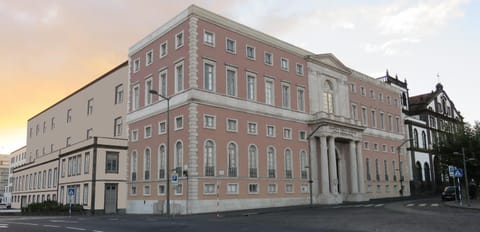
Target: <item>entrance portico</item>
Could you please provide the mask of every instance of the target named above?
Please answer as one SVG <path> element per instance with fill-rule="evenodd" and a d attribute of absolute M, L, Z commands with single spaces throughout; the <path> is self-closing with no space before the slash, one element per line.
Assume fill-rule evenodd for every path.
<path fill-rule="evenodd" d="M 344 201 L 364 201 L 368 200 L 365 190 L 365 186 L 361 139 L 363 128 L 359 126 L 346 123 L 333 122 L 320 122 L 312 125 L 316 131 L 310 138 L 310 155 L 312 171 L 312 178 L 313 182 L 312 187 L 313 200 L 317 203 L 322 204 L 333 204 L 340 203 Z"/>

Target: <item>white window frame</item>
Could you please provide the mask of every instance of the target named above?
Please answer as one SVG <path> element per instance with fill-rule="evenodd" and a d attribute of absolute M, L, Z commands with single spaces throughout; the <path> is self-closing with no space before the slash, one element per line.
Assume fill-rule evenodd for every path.
<path fill-rule="evenodd" d="M 292 194 L 290 193 L 295 193 L 295 191 L 294 184 L 290 183 L 286 183 L 285 186 L 285 193 Z M 288 191 L 288 187 L 286 186 L 291 186 L 291 191 Z"/>
<path fill-rule="evenodd" d="M 136 58 L 135 60 L 134 58 L 133 65 L 133 73 L 136 73 L 140 71 L 140 67 L 141 63 L 140 62 L 140 58 Z"/>
<path fill-rule="evenodd" d="M 300 76 L 304 76 L 304 65 L 300 63 L 296 63 L 296 74 Z"/>
<path fill-rule="evenodd" d="M 175 49 L 178 49 L 184 46 L 184 41 L 185 39 L 184 32 L 183 30 L 175 34 Z M 181 39 L 181 40 L 179 39 L 180 37 Z"/>
<path fill-rule="evenodd" d="M 292 128 L 284 127 L 283 130 L 283 139 L 290 140 L 292 140 L 293 137 L 292 132 Z M 290 137 L 287 137 L 286 134 L 287 131 L 289 131 Z"/>
<path fill-rule="evenodd" d="M 305 102 L 305 88 L 301 87 L 297 87 L 297 110 L 301 112 L 305 112 L 306 109 L 305 108 L 306 103 Z"/>
<path fill-rule="evenodd" d="M 145 55 L 145 64 L 146 62 L 145 66 L 149 66 L 150 65 L 153 63 L 153 49 L 152 49 L 148 51 L 147 51 Z M 150 56 L 150 61 L 149 59 Z"/>
<path fill-rule="evenodd" d="M 225 83 L 225 94 L 228 96 L 237 97 L 238 95 L 238 72 L 237 68 L 232 67 L 228 66 L 226 66 L 225 75 L 226 78 Z M 234 76 L 234 92 L 233 94 L 229 93 L 229 85 L 228 87 L 229 82 L 228 77 L 228 73 L 229 71 L 233 71 L 235 75 Z"/>
<path fill-rule="evenodd" d="M 145 126 L 144 127 L 144 139 L 147 139 L 152 137 L 152 125 L 150 124 Z M 150 135 L 147 135 L 147 128 L 151 129 L 150 130 Z"/>
<path fill-rule="evenodd" d="M 274 57 L 273 53 L 265 51 L 264 52 L 264 64 L 271 66 L 275 65 L 274 64 Z M 270 56 L 270 60 L 268 63 L 267 58 L 269 56 Z"/>
<path fill-rule="evenodd" d="M 180 116 L 176 116 L 174 119 L 174 130 L 177 131 L 175 130 L 180 130 L 184 128 L 184 119 L 183 115 L 178 115 Z M 177 123 L 177 119 L 178 119 L 181 118 L 182 120 L 182 124 L 180 128 Z"/>
<path fill-rule="evenodd" d="M 249 183 L 248 186 L 248 194 L 259 194 L 260 190 L 260 185 L 257 183 Z M 255 185 L 256 187 L 256 191 L 254 192 L 250 191 L 250 187 L 251 185 Z"/>
<path fill-rule="evenodd" d="M 176 63 L 175 66 L 175 71 L 174 69 L 175 77 L 174 79 L 175 83 L 175 93 L 179 93 L 185 90 L 184 85 L 185 87 L 185 69 L 184 62 L 183 60 L 181 61 Z M 179 76 L 178 67 L 181 66 L 181 85 L 180 87 L 178 83 L 179 81 Z"/>
<path fill-rule="evenodd" d="M 183 184 L 180 183 L 175 186 L 177 187 L 174 187 L 174 195 L 178 196 L 183 195 L 183 191 L 184 187 L 183 189 Z M 178 192 L 178 189 L 181 189 L 181 192 Z"/>
<path fill-rule="evenodd" d="M 143 196 L 151 196 L 151 190 L 152 192 L 151 188 L 151 185 L 149 184 L 147 184 L 143 186 Z M 148 193 L 146 192 L 147 186 L 149 190 Z"/>
<path fill-rule="evenodd" d="M 160 43 L 159 52 L 159 58 L 162 58 L 168 55 L 168 40 L 164 41 L 161 45 Z"/>
<path fill-rule="evenodd" d="M 247 59 L 254 60 L 256 60 L 256 48 L 253 46 L 247 44 L 246 47 L 246 55 Z M 249 49 L 252 49 L 253 53 L 253 57 L 250 57 L 248 53 Z"/>
<path fill-rule="evenodd" d="M 237 51 L 236 46 L 236 40 L 232 39 L 233 38 L 226 37 L 225 44 L 226 48 L 225 46 L 226 52 L 233 54 L 236 54 Z M 233 42 L 233 50 L 229 50 L 228 46 L 228 42 L 231 41 Z"/>
<path fill-rule="evenodd" d="M 133 131 L 132 129 L 131 136 L 131 141 L 133 142 L 137 142 L 138 140 L 138 131 L 139 133 L 138 129 L 134 129 Z"/>
<path fill-rule="evenodd" d="M 301 141 L 308 141 L 306 140 L 307 132 L 304 130 L 299 130 L 298 133 L 298 140 Z"/>
<path fill-rule="evenodd" d="M 281 56 L 280 63 L 281 70 L 285 71 L 289 71 L 289 62 L 288 58 L 282 57 Z"/>
<path fill-rule="evenodd" d="M 252 101 L 256 101 L 257 99 L 257 75 L 253 73 L 249 72 L 247 72 L 246 75 L 246 96 L 247 100 Z M 251 90 L 249 84 L 250 84 L 249 80 L 252 78 L 253 80 L 253 90 Z M 251 91 L 253 92 L 250 92 Z M 251 96 L 252 95 L 254 96 Z"/>
<path fill-rule="evenodd" d="M 364 141 L 363 144 L 364 150 L 369 150 L 370 149 L 369 146 L 369 142 L 368 141 Z"/>
<path fill-rule="evenodd" d="M 265 99 L 265 104 L 275 106 L 275 80 L 272 78 L 270 78 L 266 77 L 265 80 Z M 271 94 L 270 99 L 267 95 L 267 83 L 271 83 Z"/>
<path fill-rule="evenodd" d="M 277 184 L 273 183 L 269 183 L 267 187 L 269 195 L 270 194 L 274 194 L 278 193 L 278 188 Z M 273 186 L 273 192 L 271 188 L 271 187 Z"/>
<path fill-rule="evenodd" d="M 249 121 L 247 123 L 247 134 L 252 135 L 257 135 L 258 133 L 258 124 L 257 122 Z M 250 125 L 255 125 L 255 130 L 253 133 L 250 129 Z"/>
<path fill-rule="evenodd" d="M 159 71 L 158 82 L 158 86 L 159 94 L 160 94 L 166 97 L 167 95 L 168 97 L 168 70 L 169 69 L 165 68 Z M 162 85 L 162 76 L 165 76 L 165 86 Z M 162 90 L 165 89 L 165 91 Z"/>
<path fill-rule="evenodd" d="M 229 195 L 234 195 L 239 194 L 239 184 L 237 183 L 227 183 L 226 188 L 226 193 Z M 235 187 L 236 191 L 235 192 L 231 191 L 230 190 L 229 186 L 237 186 Z"/>
<path fill-rule="evenodd" d="M 203 186 L 203 195 L 215 195 L 217 192 L 217 184 L 213 183 L 204 183 Z M 213 192 L 207 191 L 208 189 L 207 190 L 207 185 L 209 186 L 213 186 Z"/>
<path fill-rule="evenodd" d="M 226 131 L 231 132 L 238 132 L 238 119 L 228 118 L 226 118 Z M 229 121 L 234 121 L 235 123 L 235 129 L 233 129 L 233 130 L 229 128 Z"/>
<path fill-rule="evenodd" d="M 216 90 L 216 63 L 212 61 L 204 59 L 203 62 L 203 88 L 208 91 L 215 92 Z M 211 88 L 207 88 L 206 83 L 207 78 L 206 71 L 206 66 L 208 65 L 212 66 L 212 73 Z"/>
<path fill-rule="evenodd" d="M 130 187 L 130 191 L 128 192 L 130 192 L 130 196 L 136 196 L 137 194 L 137 186 L 133 185 Z M 63 191 L 63 187 L 62 185 L 62 189 Z M 132 190 L 136 189 L 135 190 L 135 191 Z"/>
<path fill-rule="evenodd" d="M 209 129 L 216 129 L 216 117 L 215 115 L 205 114 L 203 116 L 203 127 Z M 213 126 L 212 124 L 211 126 L 207 125 L 208 120 L 207 122 L 207 120 L 208 118 L 212 119 Z"/>
<path fill-rule="evenodd" d="M 132 109 L 133 111 L 139 109 L 140 107 L 140 86 L 137 82 L 137 84 L 133 85 L 132 90 Z"/>
<path fill-rule="evenodd" d="M 167 124 L 166 120 L 161 120 L 163 121 L 159 121 L 158 124 L 158 135 L 162 135 L 167 133 Z M 160 130 L 162 129 L 162 124 L 166 125 L 164 127 L 165 130 L 164 131 Z"/>
<path fill-rule="evenodd" d="M 153 103 L 153 96 L 150 92 L 153 88 L 153 79 L 151 75 L 145 79 L 144 86 L 144 104 L 145 106 L 150 105 Z M 148 87 L 149 86 L 151 87 Z"/>
<path fill-rule="evenodd" d="M 213 47 L 215 47 L 215 33 L 211 31 L 207 30 L 204 30 L 203 37 L 203 43 L 208 46 Z M 209 41 L 209 37 L 211 37 L 211 41 Z"/>
<path fill-rule="evenodd" d="M 157 196 L 165 196 L 166 194 L 166 185 L 164 184 L 158 184 L 157 187 Z M 164 191 L 162 194 L 160 191 L 160 186 L 163 186 Z"/>
<path fill-rule="evenodd" d="M 358 108 L 356 104 L 352 103 L 351 106 L 351 118 L 354 120 L 358 120 Z"/>
<path fill-rule="evenodd" d="M 362 122 L 364 126 L 368 126 L 369 125 L 368 120 L 368 112 L 367 107 L 363 106 L 361 108 L 362 118 Z"/>
<path fill-rule="evenodd" d="M 281 82 L 281 88 L 282 104 L 282 108 L 289 109 L 291 109 L 291 88 L 290 84 L 283 82 Z M 285 87 L 287 88 L 287 92 L 285 93 L 284 90 L 285 92 Z M 285 94 L 287 94 L 286 99 L 285 98 Z"/>
<path fill-rule="evenodd" d="M 269 137 L 276 137 L 276 129 L 275 125 L 266 125 L 266 136 Z M 273 134 L 269 134 L 269 128 L 273 128 Z"/>

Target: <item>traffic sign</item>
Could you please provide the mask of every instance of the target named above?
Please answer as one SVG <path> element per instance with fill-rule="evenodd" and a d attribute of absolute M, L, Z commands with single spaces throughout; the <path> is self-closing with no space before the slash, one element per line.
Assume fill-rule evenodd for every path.
<path fill-rule="evenodd" d="M 449 176 L 452 177 L 454 177 L 454 172 L 456 169 L 456 167 L 455 166 L 449 165 L 448 168 L 449 172 Z"/>
<path fill-rule="evenodd" d="M 71 195 L 75 195 L 75 189 L 73 188 L 69 188 L 68 191 L 68 195 L 73 196 Z"/>
<path fill-rule="evenodd" d="M 178 184 L 178 176 L 176 173 L 172 175 L 171 178 L 172 184 Z"/>
<path fill-rule="evenodd" d="M 461 169 L 455 169 L 454 173 L 454 177 L 462 177 L 463 175 L 463 170 Z"/>

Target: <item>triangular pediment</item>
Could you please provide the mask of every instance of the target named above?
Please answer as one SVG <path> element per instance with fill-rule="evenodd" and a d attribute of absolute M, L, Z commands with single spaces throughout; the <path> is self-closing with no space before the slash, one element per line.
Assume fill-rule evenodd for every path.
<path fill-rule="evenodd" d="M 321 54 L 311 55 L 307 57 L 307 61 L 309 61 L 316 64 L 330 68 L 332 68 L 338 71 L 342 72 L 346 74 L 350 74 L 351 70 L 339 60 L 331 53 L 327 53 L 325 54 Z"/>

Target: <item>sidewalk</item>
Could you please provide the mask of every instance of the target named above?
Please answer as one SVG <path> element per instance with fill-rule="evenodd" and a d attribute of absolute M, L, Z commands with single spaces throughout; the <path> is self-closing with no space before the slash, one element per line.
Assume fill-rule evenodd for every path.
<path fill-rule="evenodd" d="M 463 200 L 463 204 L 461 206 L 459 202 L 455 201 L 453 201 L 445 202 L 445 205 L 450 206 L 448 207 L 463 208 L 471 209 L 480 210 L 480 200 L 478 199 L 472 199 L 468 205 L 466 201 L 467 200 Z"/>

